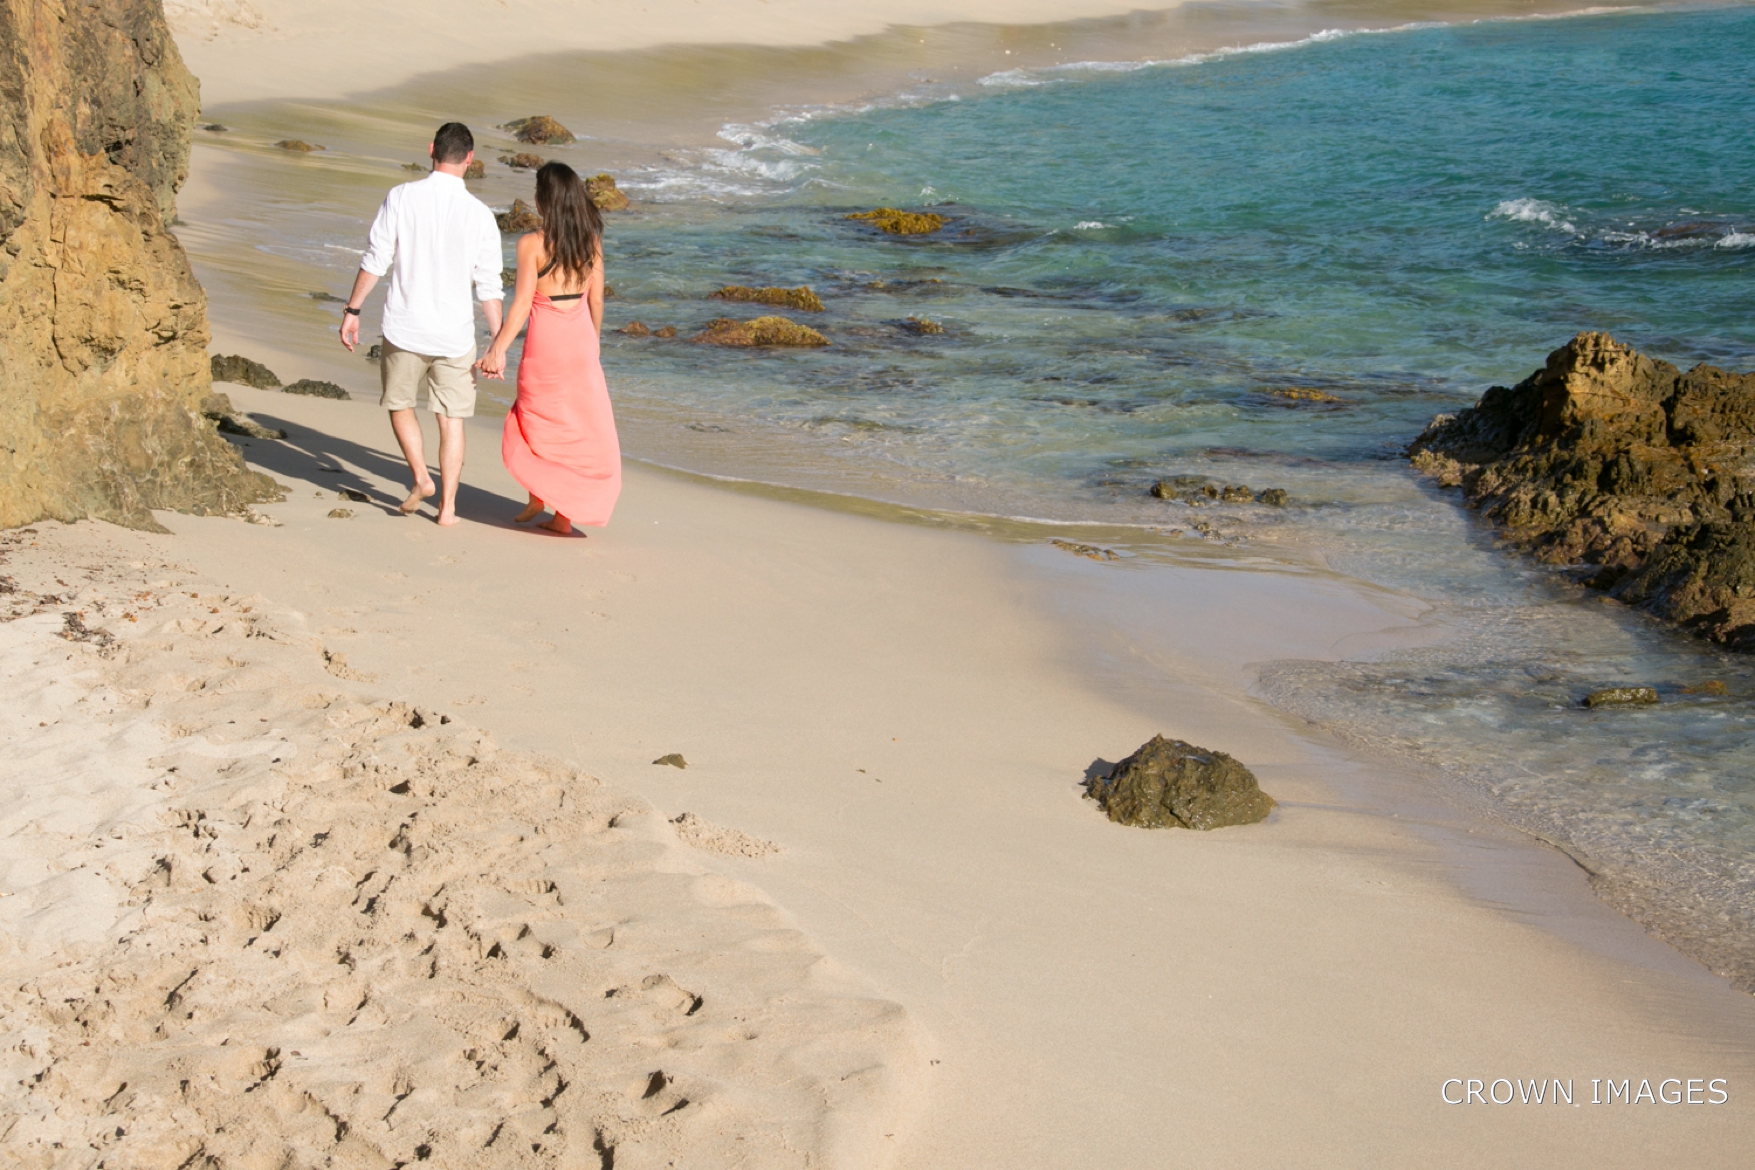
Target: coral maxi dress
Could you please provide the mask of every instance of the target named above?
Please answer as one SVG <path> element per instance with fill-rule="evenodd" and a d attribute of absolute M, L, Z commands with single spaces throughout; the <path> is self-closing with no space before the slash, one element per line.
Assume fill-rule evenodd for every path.
<path fill-rule="evenodd" d="M 583 297 L 570 309 L 557 305 L 539 291 L 534 297 L 517 378 L 516 401 L 503 426 L 502 453 L 506 468 L 524 488 L 575 524 L 600 527 L 607 525 L 621 489 L 621 466 L 618 437 L 599 353 L 599 339 Z"/>

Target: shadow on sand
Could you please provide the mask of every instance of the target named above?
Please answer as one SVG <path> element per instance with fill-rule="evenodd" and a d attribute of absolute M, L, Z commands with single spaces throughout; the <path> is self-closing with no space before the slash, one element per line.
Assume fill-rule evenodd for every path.
<path fill-rule="evenodd" d="M 303 482 L 332 495 L 346 488 L 366 494 L 372 504 L 388 514 L 395 514 L 406 494 L 408 468 L 401 459 L 280 417 L 253 411 L 252 416 L 265 426 L 285 430 L 285 440 L 247 439 L 231 435 L 224 436 L 240 448 L 246 460 L 280 479 Z M 524 503 L 469 484 L 466 476 L 457 491 L 458 518 L 507 528 Z M 431 521 L 431 500 L 423 507 L 422 518 Z M 436 450 L 436 441 L 429 435 L 428 456 Z M 397 485 L 387 491 L 383 484 Z"/>

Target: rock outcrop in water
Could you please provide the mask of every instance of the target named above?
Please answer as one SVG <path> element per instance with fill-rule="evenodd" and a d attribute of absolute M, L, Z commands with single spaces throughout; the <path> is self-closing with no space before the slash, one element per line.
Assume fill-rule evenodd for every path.
<path fill-rule="evenodd" d="M 1647 357 L 1601 333 L 1583 333 L 1549 355 L 1546 365 L 1513 388 L 1491 387 L 1474 408 L 1436 419 L 1407 451 L 1415 466 L 1445 485 L 1460 487 L 1469 504 L 1500 528 L 1510 543 L 1549 564 L 1585 567 L 1588 583 L 1630 604 L 1736 650 L 1755 650 L 1755 374 L 1735 375 L 1704 364 L 1686 372 Z"/>
<path fill-rule="evenodd" d="M 1262 792 L 1251 771 L 1228 755 L 1157 735 L 1107 773 L 1086 782 L 1087 797 L 1097 801 L 1112 821 L 1147 828 L 1185 828 L 1201 830 L 1259 822 L 1267 817 L 1277 802 Z"/>
<path fill-rule="evenodd" d="M 865 212 L 847 214 L 844 218 L 868 223 L 887 234 L 898 235 L 912 235 L 929 234 L 942 228 L 946 222 L 944 218 L 934 213 L 920 213 L 885 207 Z"/>
<path fill-rule="evenodd" d="M 50 517 L 70 521 L 93 516 L 136 527 L 155 528 L 150 508 L 223 515 L 280 494 L 272 479 L 250 472 L 201 411 L 211 392 L 205 298 L 169 225 L 176 191 L 185 177 L 198 100 L 197 83 L 183 66 L 157 0 L 92 0 L 76 5 L 0 0 L 0 344 L 0 528 Z"/>
<path fill-rule="evenodd" d="M 804 311 L 822 312 L 826 309 L 818 295 L 808 286 L 793 288 L 733 286 L 726 286 L 710 294 L 710 299 L 748 303 L 758 303 Z"/>
<path fill-rule="evenodd" d="M 631 205 L 627 195 L 619 190 L 615 179 L 606 172 L 584 178 L 588 196 L 601 213 L 625 210 Z"/>
<path fill-rule="evenodd" d="M 780 316 L 764 316 L 745 321 L 718 317 L 709 322 L 705 330 L 693 338 L 693 342 L 740 348 L 763 347 L 818 347 L 830 344 L 827 338 L 815 330 Z"/>
<path fill-rule="evenodd" d="M 512 132 L 518 140 L 532 145 L 567 144 L 575 142 L 575 135 L 551 116 L 539 115 L 521 119 L 505 124 L 503 128 Z"/>

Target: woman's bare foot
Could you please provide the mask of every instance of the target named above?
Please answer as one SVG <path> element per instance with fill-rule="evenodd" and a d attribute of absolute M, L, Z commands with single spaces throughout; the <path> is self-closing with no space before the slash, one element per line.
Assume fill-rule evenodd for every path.
<path fill-rule="evenodd" d="M 531 494 L 527 507 L 514 517 L 514 523 L 527 523 L 541 514 L 545 509 L 545 502 Z"/>
<path fill-rule="evenodd" d="M 573 531 L 571 521 L 563 515 L 558 514 L 536 527 L 561 535 L 571 535 Z"/>
<path fill-rule="evenodd" d="M 399 507 L 399 511 L 405 515 L 410 515 L 418 510 L 423 500 L 429 498 L 435 494 L 437 489 L 433 481 L 429 478 L 416 485 L 406 499 Z"/>
<path fill-rule="evenodd" d="M 454 510 L 442 510 L 436 519 L 436 523 L 441 526 L 452 526 L 457 524 L 459 519 Z"/>

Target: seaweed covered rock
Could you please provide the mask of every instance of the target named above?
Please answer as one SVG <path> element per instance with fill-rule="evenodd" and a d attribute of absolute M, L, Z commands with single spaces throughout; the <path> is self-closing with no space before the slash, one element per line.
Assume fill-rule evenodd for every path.
<path fill-rule="evenodd" d="M 625 210 L 631 205 L 627 195 L 619 190 L 614 178 L 605 172 L 584 179 L 589 198 L 601 213 Z"/>
<path fill-rule="evenodd" d="M 929 234 L 942 228 L 946 222 L 944 218 L 934 213 L 911 212 L 895 208 L 883 207 L 864 212 L 847 214 L 846 219 L 866 222 L 887 234 L 898 235 L 914 235 Z"/>
<path fill-rule="evenodd" d="M 899 327 L 904 331 L 917 336 L 934 335 L 941 335 L 946 332 L 942 324 L 923 317 L 911 316 L 899 323 Z"/>
<path fill-rule="evenodd" d="M 175 217 L 175 195 L 186 176 L 198 104 L 198 84 L 184 67 L 157 0 L 87 0 L 81 4 L 0 3 L 0 252 L 0 528 L 52 517 L 69 522 L 91 516 L 153 530 L 152 508 L 225 515 L 282 494 L 272 479 L 250 471 L 202 412 L 211 390 L 205 297 L 169 224 Z"/>
<path fill-rule="evenodd" d="M 1703 364 L 1687 371 L 1647 357 L 1601 333 L 1582 333 L 1549 355 L 1545 366 L 1514 387 L 1492 387 L 1472 409 L 1437 418 L 1406 452 L 1417 469 L 1462 493 L 1514 546 L 1549 564 L 1579 566 L 1590 584 L 1621 600 L 1734 649 L 1755 648 L 1755 374 L 1736 375 Z"/>
<path fill-rule="evenodd" d="M 283 139 L 274 144 L 277 148 L 294 153 L 307 153 L 326 150 L 325 147 L 296 139 Z"/>
<path fill-rule="evenodd" d="M 1272 488 L 1257 490 L 1241 484 L 1224 484 L 1203 476 L 1179 475 L 1160 479 L 1151 486 L 1148 493 L 1155 498 L 1201 504 L 1209 502 L 1238 503 L 1254 502 L 1276 507 L 1284 507 L 1290 498 L 1284 489 Z"/>
<path fill-rule="evenodd" d="M 520 141 L 534 145 L 557 144 L 568 144 L 575 141 L 575 136 L 565 127 L 553 118 L 545 114 L 521 119 L 505 124 L 503 128 L 511 132 Z"/>
<path fill-rule="evenodd" d="M 484 160 L 474 159 L 467 165 L 463 178 L 468 179 L 481 179 L 485 177 L 486 171 Z"/>
<path fill-rule="evenodd" d="M 828 339 L 815 330 L 780 316 L 763 316 L 747 321 L 725 318 L 717 318 L 709 322 L 705 330 L 693 338 L 693 342 L 732 347 L 813 347 L 829 345 Z"/>
<path fill-rule="evenodd" d="M 543 166 L 546 160 L 539 155 L 526 152 L 519 152 L 508 155 L 502 155 L 499 161 L 511 169 L 535 169 Z"/>
<path fill-rule="evenodd" d="M 1265 820 L 1277 802 L 1261 791 L 1252 772 L 1228 755 L 1157 735 L 1107 773 L 1086 782 L 1087 797 L 1096 801 L 1113 822 L 1148 828 L 1186 828 L 1204 830 Z"/>
<path fill-rule="evenodd" d="M 539 229 L 542 224 L 541 216 L 528 204 L 521 199 L 515 199 L 513 204 L 507 212 L 495 213 L 496 222 L 502 232 L 520 234 Z"/>
<path fill-rule="evenodd" d="M 710 294 L 710 299 L 748 303 L 758 303 L 804 311 L 819 312 L 825 311 L 825 305 L 810 287 L 804 286 L 791 289 L 775 287 L 726 286 Z"/>
<path fill-rule="evenodd" d="M 344 400 L 351 399 L 349 393 L 343 388 L 331 382 L 312 379 L 302 379 L 283 388 L 283 392 L 291 394 Z"/>
<path fill-rule="evenodd" d="M 273 389 L 281 386 L 282 382 L 270 369 L 263 364 L 239 355 L 213 355 L 210 361 L 210 373 L 212 381 L 233 383 L 260 389 Z"/>
<path fill-rule="evenodd" d="M 614 331 L 619 334 L 631 337 L 642 338 L 651 336 L 652 330 L 640 320 L 634 320 Z"/>

